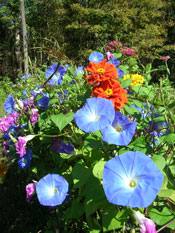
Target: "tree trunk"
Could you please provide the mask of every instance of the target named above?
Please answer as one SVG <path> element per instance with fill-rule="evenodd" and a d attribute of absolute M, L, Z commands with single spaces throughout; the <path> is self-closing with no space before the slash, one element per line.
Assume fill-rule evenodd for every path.
<path fill-rule="evenodd" d="M 28 55 L 27 40 L 27 35 L 26 26 L 25 15 L 24 4 L 24 0 L 20 0 L 21 15 L 22 23 L 22 27 L 23 41 L 23 45 L 24 61 L 24 73 L 27 74 L 29 73 L 28 66 Z"/>

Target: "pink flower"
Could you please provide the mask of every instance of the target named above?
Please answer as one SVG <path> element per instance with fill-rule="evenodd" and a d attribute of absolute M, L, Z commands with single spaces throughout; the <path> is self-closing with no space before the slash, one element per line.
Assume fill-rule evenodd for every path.
<path fill-rule="evenodd" d="M 16 121 L 17 119 L 20 115 L 16 113 L 11 113 L 8 117 L 4 118 L 5 117 L 0 118 L 0 130 L 2 133 L 6 133 L 10 127 L 11 126 L 14 124 L 16 125 L 17 123 Z"/>
<path fill-rule="evenodd" d="M 24 156 L 26 153 L 25 147 L 28 141 L 32 140 L 35 136 L 36 135 L 27 135 L 29 136 L 22 137 L 18 137 L 18 140 L 15 145 L 16 149 L 16 153 L 20 155 L 20 157 Z"/>
<path fill-rule="evenodd" d="M 133 55 L 137 52 L 136 51 L 130 48 L 126 47 L 124 47 L 124 51 L 121 53 L 128 55 Z"/>
<path fill-rule="evenodd" d="M 142 214 L 138 211 L 132 211 L 134 212 L 134 216 L 137 221 L 138 222 L 140 227 L 141 227 L 141 233 L 156 233 L 155 223 L 150 219 L 147 218 Z"/>
<path fill-rule="evenodd" d="M 20 138 L 19 136 L 18 141 L 15 145 L 16 149 L 16 154 L 17 152 L 20 156 L 21 157 L 25 155 L 26 153 L 25 146 L 27 142 L 21 137 Z"/>
<path fill-rule="evenodd" d="M 109 60 L 113 58 L 114 57 L 113 53 L 107 52 L 106 55 L 107 60 Z"/>
<path fill-rule="evenodd" d="M 30 118 L 32 126 L 34 124 L 36 124 L 34 123 L 38 120 L 39 114 L 38 113 L 38 109 L 31 109 L 31 113 Z"/>
<path fill-rule="evenodd" d="M 163 60 L 167 60 L 170 59 L 170 56 L 163 56 L 159 59 Z"/>
<path fill-rule="evenodd" d="M 29 183 L 26 187 L 26 197 L 27 201 L 30 201 L 32 197 L 35 192 L 35 184 L 33 183 Z"/>

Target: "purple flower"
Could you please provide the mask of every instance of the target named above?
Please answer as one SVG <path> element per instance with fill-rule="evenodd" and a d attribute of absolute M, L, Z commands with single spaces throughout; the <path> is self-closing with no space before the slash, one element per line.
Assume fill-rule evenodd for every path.
<path fill-rule="evenodd" d="M 13 125 L 17 125 L 17 122 L 16 122 L 18 118 L 20 115 L 16 113 L 11 113 L 8 117 L 4 118 L 5 117 L 0 118 L 0 130 L 2 133 L 6 133 L 11 126 Z"/>
<path fill-rule="evenodd" d="M 109 52 L 105 52 L 107 53 L 105 54 L 107 59 L 107 61 L 113 58 L 114 56 L 114 54 Z"/>
<path fill-rule="evenodd" d="M 117 205 L 128 206 L 132 208 L 139 207 L 147 207 L 153 202 L 157 195 L 161 187 L 163 180 L 163 175 L 152 160 L 149 157 L 138 151 L 133 152 L 132 150 L 115 157 L 107 162 L 104 166 L 103 177 L 103 187 L 107 198 L 110 203 Z"/>
<path fill-rule="evenodd" d="M 63 142 L 58 138 L 53 138 L 53 140 L 52 138 L 53 142 L 51 146 L 51 150 L 52 150 L 56 153 L 63 153 L 68 154 L 70 155 L 74 153 L 74 148 L 73 144 L 69 141 L 69 142 L 70 143 L 66 144 Z"/>
<path fill-rule="evenodd" d="M 128 121 L 127 117 L 121 114 L 123 113 L 119 112 L 115 112 L 115 118 L 111 125 L 107 125 L 105 128 L 101 129 L 101 130 L 103 137 L 103 141 L 107 142 L 111 144 L 123 146 L 128 145 L 132 139 L 133 135 L 134 136 L 137 124 L 137 122 L 132 122 Z"/>
<path fill-rule="evenodd" d="M 142 214 L 138 211 L 132 211 L 134 212 L 134 216 L 136 220 L 139 224 L 139 225 L 141 228 L 141 233 L 156 233 L 155 223 L 150 219 L 147 218 Z"/>
<path fill-rule="evenodd" d="M 90 53 L 92 54 L 90 55 L 88 60 L 91 62 L 97 63 L 101 62 L 104 58 L 104 55 L 102 53 L 98 52 L 92 52 L 94 53 Z"/>
<path fill-rule="evenodd" d="M 35 192 L 35 184 L 33 183 L 29 183 L 26 187 L 26 197 L 27 201 L 30 201 Z"/>
<path fill-rule="evenodd" d="M 36 185 L 36 191 L 38 199 L 41 205 L 48 206 L 56 206 L 62 204 L 65 199 L 67 195 L 68 189 L 68 184 L 66 180 L 61 176 L 57 174 L 49 174 L 40 179 L 39 181 Z"/>
<path fill-rule="evenodd" d="M 30 120 L 32 125 L 35 124 L 38 119 L 39 115 L 38 113 L 38 109 L 31 109 Z"/>
<path fill-rule="evenodd" d="M 15 144 L 16 150 L 16 154 L 17 152 L 20 156 L 21 157 L 26 154 L 25 146 L 27 142 L 21 137 L 19 137 L 17 143 Z"/>
<path fill-rule="evenodd" d="M 47 83 L 47 84 L 52 85 L 60 85 L 63 81 L 63 77 L 66 72 L 67 68 L 62 67 L 64 66 L 59 66 L 56 72 L 53 76 Z M 54 64 L 47 69 L 45 73 L 46 75 L 46 79 L 48 79 L 55 71 L 58 64 L 59 63 L 56 63 Z"/>
<path fill-rule="evenodd" d="M 16 112 L 15 107 L 15 101 L 12 95 L 10 93 L 4 104 L 4 107 L 7 114 L 8 112 L 8 114 Z"/>
<path fill-rule="evenodd" d="M 18 136 L 18 140 L 15 144 L 16 150 L 16 154 L 17 152 L 20 156 L 21 157 L 26 154 L 26 152 L 25 147 L 28 141 L 32 140 L 35 136 L 36 135 L 27 135 L 29 136 L 19 137 Z"/>
<path fill-rule="evenodd" d="M 19 168 L 24 169 L 24 170 L 29 168 L 30 166 L 31 161 L 33 156 L 33 153 L 31 149 L 29 148 L 26 149 L 26 154 L 23 155 L 23 157 L 18 158 L 18 164 Z"/>

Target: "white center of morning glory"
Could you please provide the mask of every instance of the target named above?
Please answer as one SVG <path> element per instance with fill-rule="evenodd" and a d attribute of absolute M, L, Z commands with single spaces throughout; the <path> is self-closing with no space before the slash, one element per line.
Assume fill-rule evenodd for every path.
<path fill-rule="evenodd" d="M 98 115 L 92 114 L 91 116 L 91 120 L 94 121 L 96 121 L 100 119 L 100 116 Z"/>
<path fill-rule="evenodd" d="M 56 194 L 58 190 L 57 188 L 53 187 L 54 188 L 49 188 L 49 190 L 48 190 L 50 195 L 52 196 Z"/>
<path fill-rule="evenodd" d="M 117 125 L 115 128 L 117 132 L 121 132 L 122 130 L 122 126 L 121 125 Z"/>
<path fill-rule="evenodd" d="M 137 181 L 135 178 L 125 178 L 125 182 L 126 186 L 128 186 L 130 188 L 135 188 L 136 187 L 138 182 Z"/>

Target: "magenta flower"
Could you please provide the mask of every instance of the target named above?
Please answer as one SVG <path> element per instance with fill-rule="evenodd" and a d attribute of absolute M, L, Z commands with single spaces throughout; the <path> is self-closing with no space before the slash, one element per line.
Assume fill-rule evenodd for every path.
<path fill-rule="evenodd" d="M 159 59 L 163 60 L 167 60 L 170 59 L 170 56 L 163 56 Z"/>
<path fill-rule="evenodd" d="M 17 152 L 20 156 L 21 157 L 26 154 L 25 146 L 27 142 L 21 137 L 20 138 L 19 136 L 18 141 L 15 145 L 16 149 L 16 154 Z"/>
<path fill-rule="evenodd" d="M 136 51 L 130 48 L 126 47 L 124 47 L 124 51 L 121 53 L 128 55 L 133 55 L 137 52 Z"/>
<path fill-rule="evenodd" d="M 5 117 L 0 118 L 0 130 L 2 133 L 6 133 L 10 127 L 11 126 L 14 124 L 17 125 L 17 119 L 20 115 L 16 113 L 11 113 L 8 117 L 4 118 Z"/>
<path fill-rule="evenodd" d="M 156 233 L 155 223 L 150 219 L 147 218 L 142 214 L 138 211 L 134 211 L 134 216 L 136 220 L 139 224 L 139 225 L 141 228 L 141 233 Z"/>
<path fill-rule="evenodd" d="M 16 149 L 16 153 L 20 155 L 20 157 L 24 156 L 26 154 L 26 150 L 25 147 L 28 141 L 32 140 L 35 136 L 36 135 L 27 135 L 29 136 L 22 137 L 18 137 L 18 140 L 15 145 Z"/>
<path fill-rule="evenodd" d="M 106 55 L 105 53 L 107 60 L 113 59 L 112 58 L 114 57 L 113 53 L 107 52 L 106 51 Z"/>
<path fill-rule="evenodd" d="M 39 115 L 38 113 L 38 109 L 31 109 L 30 120 L 32 125 L 35 124 L 38 119 Z"/>
<path fill-rule="evenodd" d="M 29 183 L 26 187 L 26 197 L 27 201 L 30 201 L 35 192 L 35 184 L 33 183 Z"/>

